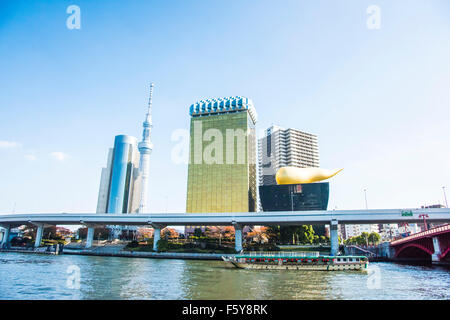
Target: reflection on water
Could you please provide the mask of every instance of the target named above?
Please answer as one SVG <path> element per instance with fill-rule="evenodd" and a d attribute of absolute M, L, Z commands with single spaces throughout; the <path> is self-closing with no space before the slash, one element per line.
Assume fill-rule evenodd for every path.
<path fill-rule="evenodd" d="M 72 256 L 68 255 L 54 256 L 12 253 L 0 253 L 0 299 L 215 299 L 219 300 L 226 299 L 450 299 L 450 271 L 440 267 L 402 265 L 390 263 L 372 263 L 370 272 L 366 273 L 354 271 L 336 272 L 295 271 L 277 270 L 240 270 L 230 268 L 221 261 L 200 261 L 107 257 Z M 72 265 L 78 266 L 80 270 L 80 289 L 74 289 L 67 285 L 68 276 L 67 268 Z"/>

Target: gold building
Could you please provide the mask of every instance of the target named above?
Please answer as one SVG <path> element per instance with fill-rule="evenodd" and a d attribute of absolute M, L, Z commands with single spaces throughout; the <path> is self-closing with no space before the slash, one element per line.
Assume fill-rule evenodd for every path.
<path fill-rule="evenodd" d="M 255 125 L 257 116 L 251 100 L 243 97 L 232 97 L 220 99 L 202 100 L 190 106 L 191 123 L 190 128 L 190 152 L 188 172 L 187 201 L 186 212 L 190 213 L 211 212 L 249 212 L 256 211 L 257 200 L 256 195 L 257 182 L 256 165 L 256 140 Z"/>

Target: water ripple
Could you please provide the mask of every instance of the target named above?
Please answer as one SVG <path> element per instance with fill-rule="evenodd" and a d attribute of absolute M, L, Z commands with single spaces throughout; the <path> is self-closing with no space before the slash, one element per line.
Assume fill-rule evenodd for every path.
<path fill-rule="evenodd" d="M 270 270 L 239 270 L 230 268 L 218 261 L 197 261 L 107 257 L 72 256 L 68 255 L 54 256 L 44 256 L 14 253 L 0 253 L 0 299 L 215 299 L 219 300 L 230 299 L 413 299 L 450 299 L 450 283 L 449 270 L 444 268 L 404 265 L 389 263 L 372 263 L 370 267 L 379 270 L 377 274 L 357 272 L 327 272 Z M 67 267 L 77 265 L 80 271 L 80 288 L 69 287 Z M 370 277 L 377 277 L 379 286 L 374 288 L 369 285 Z"/>

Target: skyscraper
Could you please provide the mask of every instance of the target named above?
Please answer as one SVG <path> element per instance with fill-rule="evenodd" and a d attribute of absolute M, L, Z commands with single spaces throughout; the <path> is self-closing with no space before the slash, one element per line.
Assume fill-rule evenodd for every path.
<path fill-rule="evenodd" d="M 276 176 L 277 171 L 283 167 L 296 167 L 300 168 L 319 167 L 319 156 L 317 142 L 317 136 L 315 135 L 291 128 L 287 129 L 274 125 L 266 130 L 266 135 L 258 140 L 258 144 L 259 164 L 258 168 L 259 180 L 259 208 L 264 211 L 293 211 L 326 210 L 328 205 L 329 190 L 329 186 L 328 182 L 308 184 L 277 185 Z M 315 226 L 315 232 L 322 236 L 325 232 L 324 227 Z"/>
<path fill-rule="evenodd" d="M 100 186 L 96 213 L 137 213 L 139 208 L 140 196 L 139 157 L 139 153 L 137 149 L 137 138 L 125 135 L 119 135 L 115 137 L 114 148 L 109 149 L 107 167 L 102 169 Z M 122 228 L 110 226 L 113 232 L 116 238 L 122 229 Z"/>
<path fill-rule="evenodd" d="M 308 133 L 292 128 L 286 129 L 274 125 L 266 130 L 266 135 L 258 140 L 259 164 L 259 185 L 276 185 L 275 174 L 281 167 L 290 166 L 302 168 L 309 167 L 319 167 L 319 156 L 317 142 L 317 136 L 313 134 Z"/>
<path fill-rule="evenodd" d="M 140 196 L 139 175 L 138 167 L 139 159 L 139 154 L 137 148 L 137 138 L 125 135 L 119 135 L 115 137 L 114 147 L 109 150 L 107 167 L 102 169 L 101 179 L 97 209 L 97 213 L 134 213 L 138 212 Z"/>
<path fill-rule="evenodd" d="M 231 97 L 227 98 L 202 100 L 190 106 L 191 123 L 190 128 L 190 154 L 188 172 L 187 201 L 186 209 L 187 213 L 202 212 L 245 212 L 256 211 L 256 178 L 256 145 L 255 124 L 257 120 L 257 115 L 251 100 L 243 97 Z"/>

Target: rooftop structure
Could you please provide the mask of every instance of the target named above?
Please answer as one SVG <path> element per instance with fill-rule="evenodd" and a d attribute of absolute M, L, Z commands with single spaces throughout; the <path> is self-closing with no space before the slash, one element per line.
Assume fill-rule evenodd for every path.
<path fill-rule="evenodd" d="M 195 103 L 190 106 L 190 116 L 195 117 L 215 114 L 226 113 L 231 113 L 239 111 L 247 110 L 249 115 L 255 124 L 257 121 L 257 114 L 253 104 L 252 100 L 244 97 L 238 96 L 233 97 L 201 100 Z"/>

